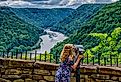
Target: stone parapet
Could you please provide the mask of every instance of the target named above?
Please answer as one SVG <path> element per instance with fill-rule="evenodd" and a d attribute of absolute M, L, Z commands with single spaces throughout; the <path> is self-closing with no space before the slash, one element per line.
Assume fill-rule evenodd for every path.
<path fill-rule="evenodd" d="M 37 62 L 29 60 L 12 59 L 10 59 L 0 58 L 0 82 L 54 82 L 55 78 L 55 74 L 57 69 L 59 65 L 57 64 L 42 62 L 37 61 Z M 86 65 L 85 66 L 81 66 L 80 70 L 81 72 L 80 78 L 81 77 L 80 81 L 83 82 L 120 82 L 121 80 L 121 68 L 115 67 L 96 66 L 90 65 L 91 66 Z M 75 82 L 75 77 L 73 77 L 74 75 L 74 73 L 72 73 L 71 82 Z"/>

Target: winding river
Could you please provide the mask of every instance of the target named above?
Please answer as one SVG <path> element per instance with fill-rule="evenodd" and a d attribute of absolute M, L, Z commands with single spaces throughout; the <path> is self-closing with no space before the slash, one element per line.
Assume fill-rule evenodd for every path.
<path fill-rule="evenodd" d="M 59 42 L 60 42 L 69 37 L 64 36 L 62 33 L 51 31 L 48 29 L 44 30 L 48 33 L 47 34 L 39 37 L 43 40 L 40 45 L 42 47 L 40 49 L 36 49 L 37 52 L 40 53 L 44 53 L 45 51 L 50 52 L 50 49 L 55 46 L 53 45 L 56 45 L 58 41 Z"/>

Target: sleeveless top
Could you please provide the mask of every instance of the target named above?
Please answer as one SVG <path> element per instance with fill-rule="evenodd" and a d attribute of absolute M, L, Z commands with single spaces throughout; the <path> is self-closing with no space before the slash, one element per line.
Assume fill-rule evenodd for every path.
<path fill-rule="evenodd" d="M 75 63 L 71 60 L 70 61 L 68 57 L 64 62 L 61 62 L 59 67 L 57 71 L 56 72 L 55 78 L 55 82 L 70 82 L 71 71 L 73 70 L 71 66 Z"/>

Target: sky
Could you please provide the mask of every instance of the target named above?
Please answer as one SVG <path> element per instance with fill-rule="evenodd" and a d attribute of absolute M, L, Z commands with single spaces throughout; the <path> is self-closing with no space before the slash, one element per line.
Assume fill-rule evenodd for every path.
<path fill-rule="evenodd" d="M 118 0 L 0 0 L 0 6 L 4 6 L 19 7 L 25 7 L 40 8 L 61 8 L 65 7 L 63 8 L 67 7 L 72 8 L 76 8 L 81 5 L 83 4 L 94 3 L 109 3 L 117 1 Z"/>

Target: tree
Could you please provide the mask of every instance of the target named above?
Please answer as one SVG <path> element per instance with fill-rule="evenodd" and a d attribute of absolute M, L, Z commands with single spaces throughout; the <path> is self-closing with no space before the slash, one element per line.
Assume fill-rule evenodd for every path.
<path fill-rule="evenodd" d="M 88 35 L 91 36 L 95 37 L 100 38 L 101 41 L 100 41 L 99 45 L 98 45 L 93 48 L 91 48 L 91 51 L 94 53 L 99 53 L 100 52 L 101 53 L 101 57 L 110 57 L 110 55 L 114 56 L 115 57 L 119 57 L 120 55 L 119 54 L 120 52 L 119 51 L 121 48 L 121 40 L 119 38 L 121 35 L 121 28 L 119 27 L 115 29 L 114 30 L 110 35 L 109 33 L 109 35 L 105 33 L 104 34 L 102 33 L 92 33 Z"/>

